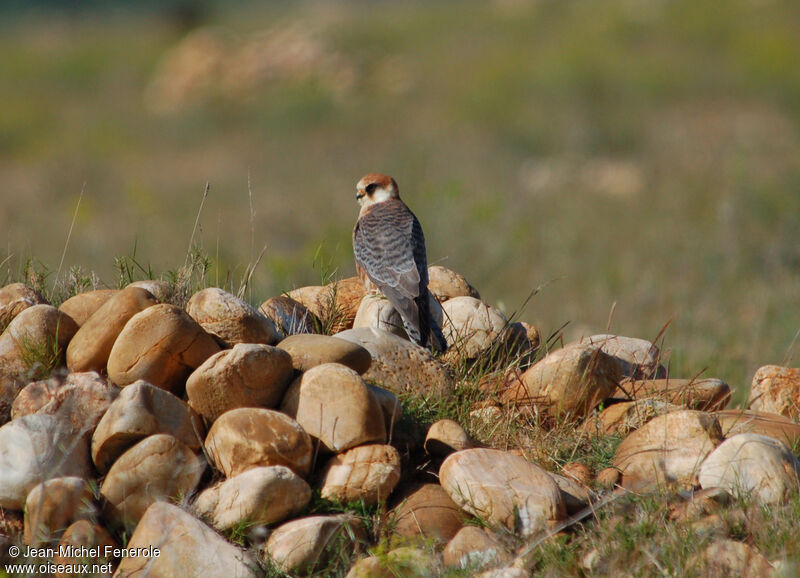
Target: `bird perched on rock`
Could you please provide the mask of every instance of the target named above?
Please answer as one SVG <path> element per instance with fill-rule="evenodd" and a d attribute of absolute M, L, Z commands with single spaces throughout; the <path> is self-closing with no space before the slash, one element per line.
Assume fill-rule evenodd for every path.
<path fill-rule="evenodd" d="M 431 314 L 429 300 L 426 248 L 422 227 L 414 214 L 400 198 L 397 184 L 393 178 L 382 174 L 367 174 L 357 184 L 356 197 L 361 208 L 353 233 L 353 247 L 358 274 L 369 291 L 370 282 L 381 291 L 400 314 L 407 334 L 412 341 L 423 347 L 431 346 L 434 351 L 443 352 L 447 346 L 440 327 Z"/>

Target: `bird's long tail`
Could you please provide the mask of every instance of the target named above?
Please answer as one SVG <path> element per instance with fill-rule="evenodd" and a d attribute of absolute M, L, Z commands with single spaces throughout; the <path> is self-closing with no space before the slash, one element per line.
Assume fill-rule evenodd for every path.
<path fill-rule="evenodd" d="M 444 353 L 447 349 L 447 343 L 444 337 L 441 329 L 431 313 L 428 294 L 419 297 L 415 300 L 419 311 L 421 346 L 428 347 L 434 352 L 439 353 Z"/>

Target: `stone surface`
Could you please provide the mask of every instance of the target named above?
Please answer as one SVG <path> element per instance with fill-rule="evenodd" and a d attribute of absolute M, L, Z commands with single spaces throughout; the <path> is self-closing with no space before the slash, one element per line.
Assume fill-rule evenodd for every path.
<path fill-rule="evenodd" d="M 590 504 L 592 496 L 588 489 L 571 477 L 549 472 L 550 477 L 555 481 L 560 490 L 567 514 L 571 516 L 582 510 Z"/>
<path fill-rule="evenodd" d="M 371 442 L 383 443 L 387 439 L 383 411 L 376 398 L 362 378 L 353 370 L 340 364 L 328 363 L 311 368 L 296 379 L 289 388 L 281 404 L 281 411 L 295 419 L 313 437 L 319 440 L 325 450 L 335 454 L 359 445 Z"/>
<path fill-rule="evenodd" d="M 569 462 L 563 466 L 561 471 L 563 476 L 572 480 L 586 487 L 590 486 L 592 479 L 592 473 L 590 468 L 586 464 L 579 462 Z"/>
<path fill-rule="evenodd" d="M 363 558 L 355 563 L 345 578 L 396 578 L 400 576 L 404 578 L 424 578 L 441 575 L 441 564 L 438 557 L 424 550 L 408 547 L 401 547 L 392 550 L 385 554 Z"/>
<path fill-rule="evenodd" d="M 0 332 L 20 313 L 24 310 L 32 306 L 40 304 L 47 304 L 46 299 L 36 290 L 21 283 L 13 283 L 0 288 Z"/>
<path fill-rule="evenodd" d="M 312 456 L 312 444 L 308 433 L 294 420 L 281 412 L 260 408 L 239 408 L 227 412 L 219 417 L 210 429 L 205 441 L 206 451 L 215 466 L 229 478 L 255 467 L 283 465 L 289 468 L 302 477 L 310 472 Z"/>
<path fill-rule="evenodd" d="M 321 494 L 322 498 L 346 502 L 361 501 L 368 506 L 381 502 L 385 502 L 396 486 L 401 476 L 401 460 L 398 451 L 390 445 L 371 444 L 356 447 L 331 458 L 325 466 L 321 475 Z"/>
<path fill-rule="evenodd" d="M 727 439 L 708 455 L 700 468 L 699 481 L 702 488 L 720 487 L 725 489 L 734 496 L 756 496 L 763 504 L 783 504 L 791 492 L 797 492 L 800 487 L 800 463 L 785 444 L 773 438 L 753 433 L 737 434 Z"/>
<path fill-rule="evenodd" d="M 361 301 L 365 293 L 364 286 L 358 277 L 350 277 L 321 286 L 313 286 L 303 287 L 290 291 L 287 295 L 303 305 L 321 321 L 321 330 L 326 333 L 333 334 L 351 328 Z"/>
<path fill-rule="evenodd" d="M 12 510 L 22 510 L 29 492 L 37 485 L 47 479 L 63 476 L 72 476 L 89 479 L 91 467 L 89 460 L 88 443 L 85 437 L 77 434 L 69 422 L 60 417 L 43 414 L 35 414 L 21 417 L 8 423 L 0 428 L 0 507 Z"/>
<path fill-rule="evenodd" d="M 220 350 L 213 337 L 207 333 L 183 310 L 172 305 L 160 304 L 148 308 L 133 316 L 125 326 L 112 347 L 107 366 L 109 378 L 118 385 L 123 386 L 131 384 L 141 379 L 182 397 L 187 377 L 207 359 Z"/>
<path fill-rule="evenodd" d="M 85 479 L 74 477 L 55 477 L 40 483 L 30 491 L 26 499 L 24 521 L 24 539 L 26 544 L 34 546 L 60 539 L 61 534 L 67 526 L 80 519 L 91 519 L 95 513 L 94 498 L 91 488 Z"/>
<path fill-rule="evenodd" d="M 453 387 L 453 379 L 446 367 L 426 350 L 411 342 L 388 332 L 372 328 L 359 328 L 337 333 L 337 338 L 353 342 L 368 350 L 372 359 L 371 367 L 363 375 L 364 379 L 396 393 L 409 391 L 424 392 L 450 392 Z"/>
<path fill-rule="evenodd" d="M 142 288 L 150 292 L 161 303 L 167 303 L 173 298 L 173 289 L 169 282 L 161 280 L 140 280 L 129 283 L 126 287 L 137 287 Z"/>
<path fill-rule="evenodd" d="M 442 419 L 432 424 L 428 430 L 424 446 L 427 453 L 438 456 L 444 457 L 454 452 L 475 447 L 474 443 L 470 438 L 466 431 L 457 422 L 447 419 Z"/>
<path fill-rule="evenodd" d="M 399 336 L 407 339 L 407 337 L 400 314 L 382 294 L 367 294 L 362 300 L 353 322 L 353 328 L 366 327 L 373 327 Z"/>
<path fill-rule="evenodd" d="M 15 400 L 11 410 L 11 417 L 15 418 L 35 413 L 40 413 L 60 416 L 70 423 L 76 431 L 83 432 L 91 436 L 102 417 L 119 394 L 119 389 L 94 371 L 85 373 L 71 373 L 65 376 L 57 375 L 47 380 L 34 382 L 24 387 Z"/>
<path fill-rule="evenodd" d="M 639 380 L 643 379 L 662 378 L 666 376 L 666 371 L 660 363 L 661 354 L 659 348 L 647 340 L 610 334 L 598 334 L 583 339 L 579 342 L 601 346 L 602 351 L 612 357 L 619 366 L 621 377 Z"/>
<path fill-rule="evenodd" d="M 754 433 L 768 436 L 776 439 L 784 443 L 791 448 L 797 447 L 800 442 L 800 425 L 785 416 L 777 414 L 738 409 L 720 410 L 713 414 L 720 422 L 722 433 L 726 438 L 741 433 Z"/>
<path fill-rule="evenodd" d="M 617 468 L 613 467 L 608 467 L 599 471 L 596 477 L 596 483 L 600 488 L 609 489 L 613 488 L 620 482 L 621 474 Z"/>
<path fill-rule="evenodd" d="M 142 576 L 173 578 L 190 576 L 195 577 L 213 577 L 240 578 L 257 576 L 257 564 L 253 557 L 227 541 L 208 526 L 179 507 L 165 502 L 156 502 L 148 508 L 126 547 L 130 549 L 141 549 L 145 553 L 154 553 L 153 548 L 158 548 L 158 555 L 134 557 L 130 556 L 122 558 L 115 577 Z"/>
<path fill-rule="evenodd" d="M 730 400 L 731 393 L 729 385 L 721 380 L 713 378 L 705 379 L 661 379 L 632 381 L 621 383 L 614 394 L 615 398 L 632 399 L 656 399 L 688 408 L 703 411 L 713 411 L 723 409 Z"/>
<path fill-rule="evenodd" d="M 501 401 L 517 405 L 532 405 L 544 409 L 553 416 L 584 416 L 596 406 L 610 396 L 616 387 L 620 377 L 618 364 L 595 345 L 572 344 L 550 353 L 522 374 L 520 378 L 512 381 L 501 393 Z"/>
<path fill-rule="evenodd" d="M 469 525 L 463 527 L 459 531 L 447 545 L 443 552 L 443 559 L 445 566 L 477 571 L 501 564 L 509 564 L 513 558 L 511 554 L 493 535 L 478 527 Z"/>
<path fill-rule="evenodd" d="M 309 333 L 313 333 L 320 323 L 318 319 L 301 303 L 285 295 L 268 298 L 260 306 L 259 311 L 271 320 L 283 338 L 291 335 Z"/>
<path fill-rule="evenodd" d="M 696 481 L 701 465 L 706 458 L 723 440 L 719 424 L 713 416 L 702 412 L 691 410 L 681 410 L 657 417 L 639 429 L 633 432 L 619 445 L 613 461 L 613 466 L 621 470 L 623 486 L 630 488 L 662 487 L 674 482 L 680 485 L 693 485 Z"/>
<path fill-rule="evenodd" d="M 450 298 L 442 304 L 443 314 L 442 330 L 449 348 L 448 356 L 470 359 L 476 358 L 480 353 L 491 347 L 508 323 L 504 315 L 497 309 L 476 298 L 467 296 Z"/>
<path fill-rule="evenodd" d="M 300 512 L 311 500 L 311 488 L 302 478 L 284 466 L 254 467 L 201 492 L 194 504 L 194 512 L 207 519 L 216 530 L 224 531 L 242 524 L 250 526 L 263 525 L 272 525 Z"/>
<path fill-rule="evenodd" d="M 703 575 L 712 578 L 746 578 L 767 577 L 775 574 L 775 569 L 769 562 L 757 549 L 744 543 L 728 539 L 717 539 L 712 543 L 700 554 L 698 560 L 706 567 Z"/>
<path fill-rule="evenodd" d="M 156 304 L 157 300 L 150 292 L 141 288 L 132 287 L 121 290 L 109 299 L 87 320 L 80 327 L 68 345 L 66 352 L 67 367 L 74 372 L 101 371 L 106 368 L 110 352 L 117 338 L 129 320 L 136 314 Z"/>
<path fill-rule="evenodd" d="M 490 525 L 503 526 L 524 536 L 529 536 L 549 527 L 550 523 L 566 518 L 566 509 L 559 487 L 546 471 L 518 456 L 509 453 L 491 449 L 469 449 L 450 455 L 441 466 L 439 473 L 442 486 L 454 502 L 464 510 L 484 520 Z"/>
<path fill-rule="evenodd" d="M 149 383 L 141 380 L 124 388 L 101 419 L 92 437 L 92 459 L 100 472 L 104 473 L 121 454 L 144 438 L 156 434 L 168 434 L 176 438 L 195 452 L 199 451 L 205 432 L 202 422 L 195 412 L 183 401 L 172 394 Z"/>
<path fill-rule="evenodd" d="M 105 565 L 113 560 L 113 556 L 104 556 L 105 550 L 109 547 L 111 555 L 118 545 L 105 528 L 88 520 L 78 520 L 65 529 L 57 551 L 66 553 L 70 551 L 78 553 L 82 547 L 88 550 L 96 549 L 101 556 L 97 557 L 91 555 L 83 556 L 63 556 L 58 554 L 53 557 L 53 564 L 64 565 L 90 564 Z M 63 573 L 55 572 L 54 578 L 66 578 L 74 576 L 75 572 Z M 112 576 L 111 570 L 107 572 L 95 574 L 103 578 Z"/>
<path fill-rule="evenodd" d="M 204 458 L 195 454 L 190 448 L 172 436 L 165 434 L 156 434 L 146 438 L 129 449 L 116 460 L 107 473 L 100 490 L 100 494 L 107 502 L 108 512 L 113 519 L 127 528 L 134 527 L 151 504 L 158 501 L 174 501 L 189 496 L 195 489 L 206 467 L 206 462 Z"/>
<path fill-rule="evenodd" d="M 95 312 L 112 297 L 120 291 L 116 289 L 98 289 L 77 294 L 63 302 L 59 307 L 59 310 L 68 315 L 74 320 L 79 327 L 83 325 L 91 316 Z"/>
<path fill-rule="evenodd" d="M 336 516 L 314 516 L 290 521 L 277 528 L 270 536 L 264 548 L 264 554 L 272 560 L 282 571 L 292 574 L 309 574 L 319 567 L 324 566 L 337 549 L 344 548 L 349 551 L 357 547 L 364 537 L 363 524 L 352 515 L 338 515 Z"/>
<path fill-rule="evenodd" d="M 395 429 L 403 415 L 401 403 L 395 394 L 390 391 L 371 384 L 367 383 L 368 388 L 378 402 L 383 412 L 385 428 L 390 443 L 391 443 Z"/>
<path fill-rule="evenodd" d="M 294 368 L 301 372 L 326 363 L 336 363 L 344 365 L 362 374 L 370 368 L 371 358 L 369 351 L 359 345 L 337 337 L 313 334 L 299 334 L 290 336 L 279 343 L 277 347 L 287 352 L 291 355 Z"/>
<path fill-rule="evenodd" d="M 224 412 L 241 407 L 259 407 L 272 408 L 279 404 L 292 379 L 294 373 L 291 354 L 281 349 L 267 345 L 238 343 L 231 349 L 221 351 L 208 359 L 190 375 L 186 383 L 186 389 L 189 405 L 210 423 L 214 421 Z"/>
<path fill-rule="evenodd" d="M 415 484 L 403 489 L 398 505 L 393 509 L 392 516 L 395 522 L 394 531 L 395 535 L 406 538 L 411 538 L 418 536 L 441 543 L 448 543 L 462 527 L 465 515 L 439 484 L 427 483 L 425 484 Z"/>
<path fill-rule="evenodd" d="M 38 304 L 26 308 L 17 314 L 0 336 L 0 359 L 3 366 L 3 372 L 12 373 L 24 373 L 28 376 L 34 376 L 62 363 L 67 345 L 78 329 L 77 324 L 67 315 L 50 305 Z"/>
<path fill-rule="evenodd" d="M 792 368 L 773 365 L 761 366 L 755 373 L 751 385 L 748 406 L 751 410 L 781 414 L 796 421 L 800 418 L 800 368 Z"/>
<path fill-rule="evenodd" d="M 478 291 L 461 275 L 451 270 L 439 265 L 435 265 L 428 268 L 429 278 L 428 288 L 431 294 L 438 300 L 442 302 L 452 298 L 465 296 L 480 299 Z"/>
<path fill-rule="evenodd" d="M 611 404 L 596 416 L 592 416 L 585 421 L 581 429 L 585 432 L 592 435 L 607 435 L 613 433 L 626 435 L 632 431 L 639 428 L 657 416 L 682 409 L 682 407 L 656 399 L 644 399 L 636 401 L 624 402 Z"/>
<path fill-rule="evenodd" d="M 231 347 L 236 344 L 244 343 L 272 345 L 280 341 L 280 335 L 273 322 L 245 301 L 219 288 L 207 288 L 199 291 L 190 298 L 186 306 L 187 313 L 209 333 L 215 336 L 224 347 Z"/>

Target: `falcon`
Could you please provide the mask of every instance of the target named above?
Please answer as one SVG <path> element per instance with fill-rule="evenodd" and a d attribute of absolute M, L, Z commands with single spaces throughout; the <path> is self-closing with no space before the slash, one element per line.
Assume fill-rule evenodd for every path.
<path fill-rule="evenodd" d="M 409 338 L 418 345 L 443 353 L 447 346 L 440 327 L 431 314 L 429 300 L 426 248 L 422 228 L 416 216 L 400 198 L 397 184 L 392 177 L 381 174 L 367 174 L 357 184 L 356 198 L 361 208 L 353 233 L 353 246 L 358 275 L 369 291 L 372 284 L 383 293 L 400 315 Z"/>

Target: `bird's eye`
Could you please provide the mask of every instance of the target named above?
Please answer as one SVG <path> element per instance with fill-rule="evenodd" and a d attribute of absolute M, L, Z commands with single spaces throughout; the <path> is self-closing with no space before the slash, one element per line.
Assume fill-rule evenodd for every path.
<path fill-rule="evenodd" d="M 375 191 L 377 187 L 377 183 L 369 183 L 371 184 L 367 185 L 365 189 L 368 194 L 372 195 Z"/>

